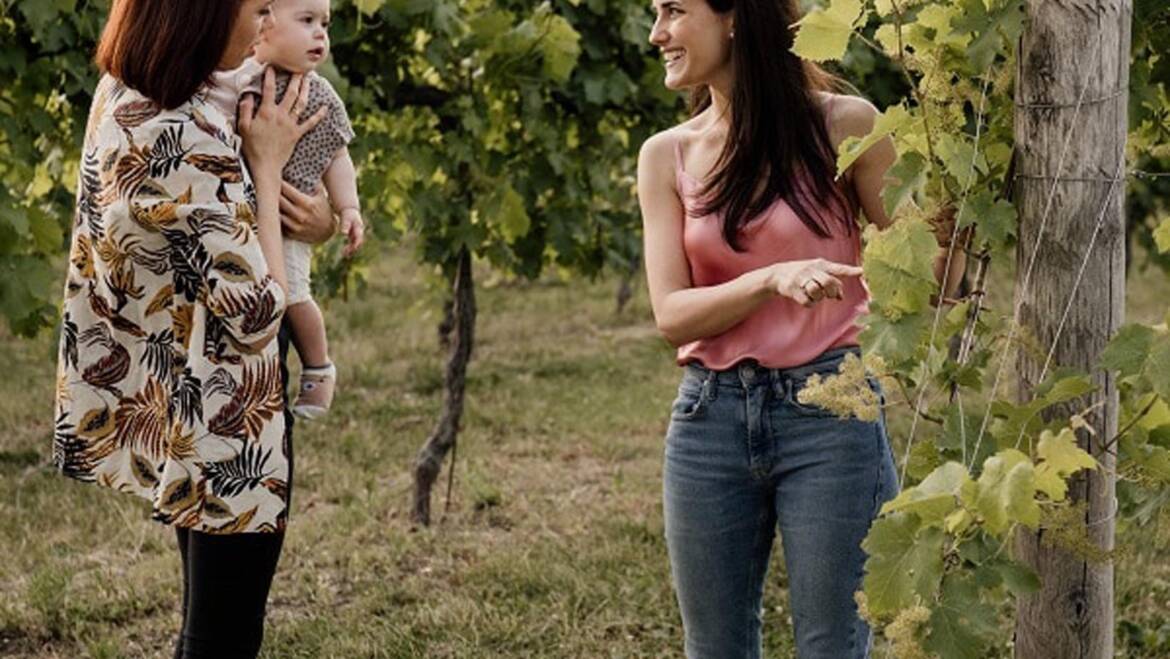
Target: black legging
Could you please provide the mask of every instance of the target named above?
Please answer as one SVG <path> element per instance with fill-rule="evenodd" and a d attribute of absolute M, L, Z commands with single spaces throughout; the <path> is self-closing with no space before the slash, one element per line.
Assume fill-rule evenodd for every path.
<path fill-rule="evenodd" d="M 182 624 L 174 655 L 175 659 L 255 659 L 262 642 L 267 598 L 282 547 L 284 533 L 253 533 L 214 535 L 177 527 L 176 531 L 183 573 Z M 280 330 L 280 368 L 285 390 L 285 415 L 291 488 L 292 457 L 291 438 L 293 419 L 287 407 L 288 372 L 286 366 L 290 332 L 286 320 Z"/>
<path fill-rule="evenodd" d="M 284 538 L 284 533 L 250 533 L 215 535 L 180 528 L 176 530 L 183 569 L 182 625 L 174 659 L 255 659 L 262 643 L 266 602 Z"/>

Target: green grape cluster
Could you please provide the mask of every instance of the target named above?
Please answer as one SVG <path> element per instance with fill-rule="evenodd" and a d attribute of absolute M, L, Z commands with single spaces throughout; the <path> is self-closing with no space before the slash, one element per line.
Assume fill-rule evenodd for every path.
<path fill-rule="evenodd" d="M 862 360 L 853 354 L 847 354 L 839 367 L 838 373 L 825 376 L 814 374 L 810 376 L 798 394 L 798 402 L 805 405 L 821 407 L 841 417 L 852 417 L 863 421 L 874 422 L 878 420 L 881 410 L 881 404 L 878 395 L 870 386 L 866 368 Z"/>

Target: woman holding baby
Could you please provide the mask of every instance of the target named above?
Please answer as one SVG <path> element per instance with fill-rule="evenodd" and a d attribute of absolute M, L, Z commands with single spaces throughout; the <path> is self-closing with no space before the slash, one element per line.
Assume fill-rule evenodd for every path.
<path fill-rule="evenodd" d="M 266 73 L 260 98 L 241 101 L 238 128 L 209 98 L 213 72 L 237 69 L 253 53 L 271 12 L 271 0 L 115 0 L 96 55 L 102 73 L 86 128 L 65 291 L 56 404 L 54 460 L 65 475 L 142 496 L 152 503 L 154 518 L 175 528 L 183 567 L 183 620 L 175 657 L 255 657 L 261 643 L 266 602 L 286 527 L 292 467 L 291 424 L 286 419 L 283 359 L 277 341 L 288 291 L 282 245 L 282 208 L 296 238 L 317 243 L 332 234 L 332 213 L 322 195 L 282 194 L 282 171 L 299 140 L 327 117 L 328 109 L 306 112 L 309 86 L 299 74 L 288 79 L 288 92 L 277 102 L 274 74 Z"/>

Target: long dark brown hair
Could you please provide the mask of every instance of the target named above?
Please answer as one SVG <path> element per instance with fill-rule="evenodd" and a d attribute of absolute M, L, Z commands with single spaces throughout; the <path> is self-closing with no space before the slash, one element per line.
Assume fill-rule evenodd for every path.
<path fill-rule="evenodd" d="M 210 77 L 224 54 L 244 0 L 115 0 L 97 49 L 96 62 L 103 73 L 108 73 L 164 108 L 173 109 L 189 100 Z"/>
<path fill-rule="evenodd" d="M 723 234 L 730 246 L 739 251 L 737 239 L 740 229 L 779 199 L 786 201 L 803 223 L 820 237 L 830 237 L 836 228 L 850 236 L 856 229 L 856 199 L 836 183 L 836 159 L 817 92 L 831 92 L 844 88 L 842 82 L 811 62 L 807 62 L 791 52 L 794 39 L 793 25 L 801 18 L 796 0 L 705 0 L 716 13 L 733 12 L 734 35 L 731 45 L 735 79 L 731 95 L 731 120 L 728 138 L 702 191 L 703 202 L 695 212 L 698 216 L 723 213 Z M 691 92 L 691 114 L 696 115 L 711 105 L 710 91 L 704 84 Z"/>

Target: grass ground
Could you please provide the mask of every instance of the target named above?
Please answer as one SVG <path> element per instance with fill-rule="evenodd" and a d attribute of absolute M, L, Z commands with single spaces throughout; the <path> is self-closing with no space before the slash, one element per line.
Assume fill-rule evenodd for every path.
<path fill-rule="evenodd" d="M 452 509 L 445 516 L 439 491 L 436 525 L 414 530 L 408 521 L 410 460 L 430 430 L 439 405 L 442 357 L 436 346 L 436 308 L 413 265 L 399 253 L 376 266 L 367 296 L 327 310 L 342 386 L 335 412 L 322 423 L 298 426 L 293 520 L 271 598 L 264 657 L 678 657 L 682 632 L 669 583 L 659 499 L 662 438 L 678 375 L 669 350 L 654 332 L 644 292 L 619 316 L 613 310 L 613 281 L 481 286 L 479 342 L 472 366 Z M 49 337 L 29 342 L 2 336 L 0 358 L 8 376 L 0 380 L 0 648 L 0 657 L 167 657 L 178 620 L 178 559 L 170 532 L 147 519 L 142 501 L 62 479 L 47 465 L 53 361 Z M 1170 656 L 1170 626 L 1164 622 L 1170 595 L 1170 566 L 1162 552 L 1170 533 L 1123 527 L 1119 539 L 1134 549 L 1118 567 L 1119 657 Z M 783 565 L 777 559 L 766 593 L 767 656 L 792 657 Z M 1164 275 L 1140 274 L 1133 314 L 1145 317 L 1170 298 Z M 893 418 L 895 437 L 905 419 Z"/>

